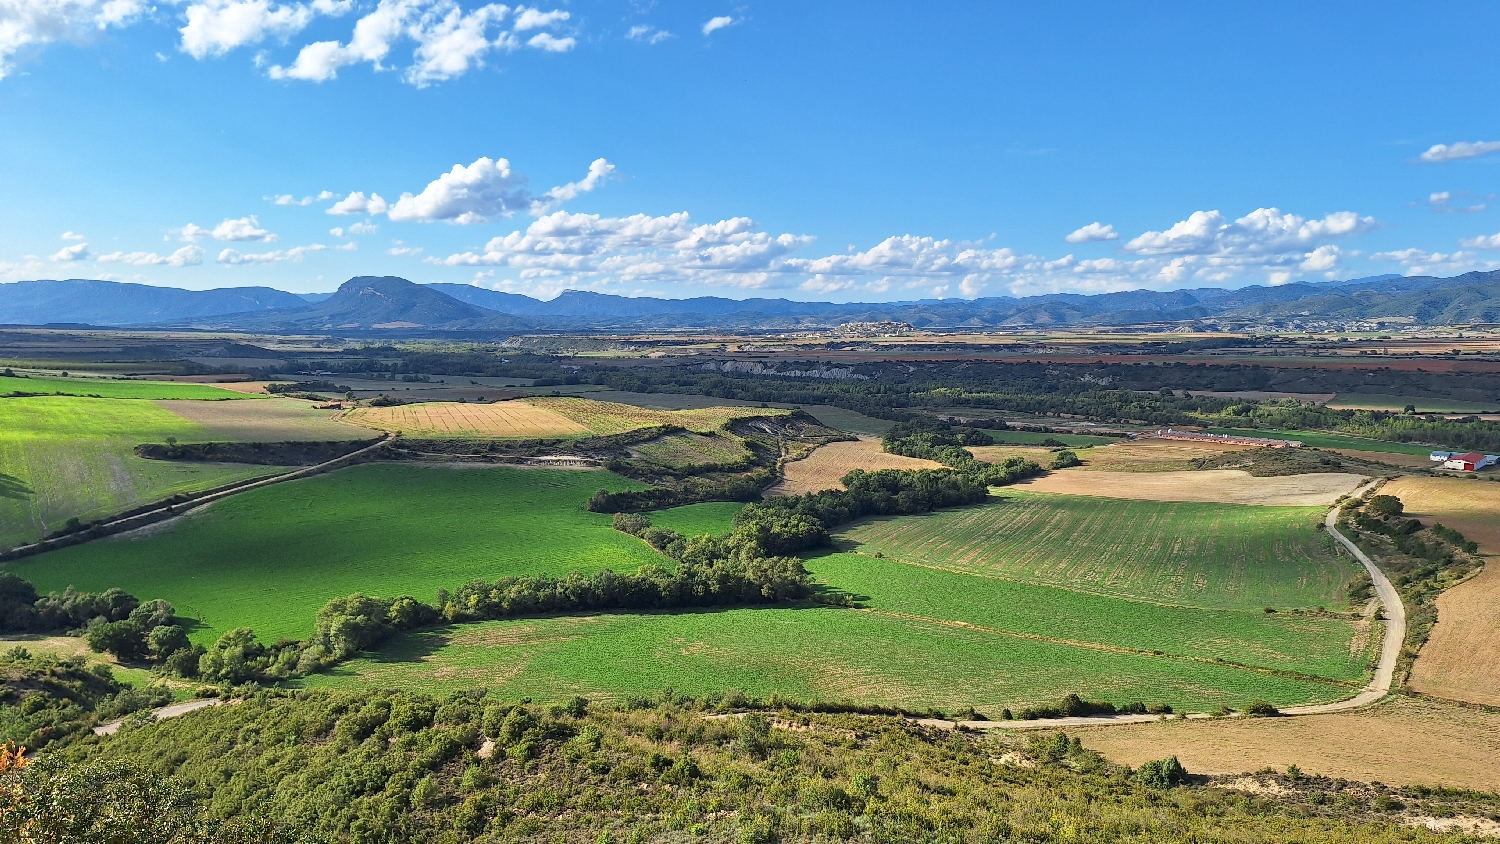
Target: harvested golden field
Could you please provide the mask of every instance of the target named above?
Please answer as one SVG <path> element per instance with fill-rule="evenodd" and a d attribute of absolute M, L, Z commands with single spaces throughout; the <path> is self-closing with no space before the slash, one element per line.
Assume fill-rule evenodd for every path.
<path fill-rule="evenodd" d="M 1437 598 L 1438 620 L 1415 663 L 1409 682 L 1412 688 L 1436 696 L 1500 706 L 1500 559 L 1494 555 L 1500 554 L 1500 484 L 1457 478 L 1402 477 L 1387 484 L 1381 491 L 1399 497 L 1406 506 L 1406 512 L 1428 524 L 1438 521 L 1480 544 L 1480 551 L 1490 557 L 1478 576 L 1443 593 Z"/>
<path fill-rule="evenodd" d="M 1215 456 L 1228 452 L 1242 451 L 1254 447 L 1224 443 L 1201 443 L 1152 439 L 1141 439 L 1076 451 L 1084 464 L 1081 468 L 1087 471 L 1128 472 L 1159 472 L 1188 470 L 1192 468 L 1191 460 Z"/>
<path fill-rule="evenodd" d="M 842 489 L 841 478 L 854 469 L 876 470 L 885 469 L 940 469 L 942 465 L 934 461 L 911 458 L 885 453 L 878 439 L 862 439 L 856 442 L 832 442 L 817 448 L 807 458 L 786 463 L 783 470 L 784 480 L 768 491 L 767 495 L 791 495 L 830 489 Z"/>
<path fill-rule="evenodd" d="M 659 410 L 573 397 L 535 397 L 520 400 L 539 409 L 549 411 L 567 419 L 594 434 L 603 435 L 622 433 L 640 428 L 661 425 L 676 425 L 698 433 L 709 433 L 720 429 L 734 419 L 750 417 L 787 415 L 789 410 L 770 408 L 721 406 L 672 411 Z"/>
<path fill-rule="evenodd" d="M 1194 774 L 1236 774 L 1271 768 L 1281 772 L 1294 763 L 1306 773 L 1396 785 L 1433 785 L 1489 791 L 1500 789 L 1500 713 L 1430 699 L 1395 698 L 1373 707 L 1342 713 L 1284 718 L 1176 720 L 1124 726 L 1076 728 L 1083 743 L 1115 762 L 1137 766 L 1146 761 L 1174 755 Z"/>
<path fill-rule="evenodd" d="M 1406 454 L 1348 449 L 1330 449 L 1337 453 L 1353 459 L 1407 468 L 1431 468 L 1438 465 L 1434 463 L 1427 457 L 1423 455 Z"/>
<path fill-rule="evenodd" d="M 977 460 L 992 463 L 999 463 L 1009 458 L 1016 457 L 1031 460 L 1045 467 L 1052 460 L 1052 449 L 1044 447 L 1003 446 L 977 446 L 967 448 Z M 1076 452 L 1083 456 L 1092 453 L 1093 449 L 1086 449 Z"/>
<path fill-rule="evenodd" d="M 207 429 L 205 439 L 258 442 L 303 441 L 328 441 L 362 439 L 372 435 L 365 427 L 335 420 L 333 412 L 317 410 L 311 403 L 290 399 L 270 397 L 255 401 L 230 401 L 164 400 L 153 402 L 158 406 Z"/>
<path fill-rule="evenodd" d="M 1277 506 L 1330 506 L 1340 497 L 1352 491 L 1367 479 L 1363 476 L 1343 473 L 1324 473 L 1266 477 L 1254 477 L 1242 470 L 1212 470 L 1144 472 L 1117 472 L 1065 470 L 1020 482 L 1019 486 L 1042 492 L 1140 500 L 1163 501 L 1212 502 L 1231 504 Z"/>
<path fill-rule="evenodd" d="M 372 428 L 402 432 L 408 436 L 475 438 L 540 438 L 581 436 L 591 433 L 588 428 L 552 410 L 522 401 L 508 401 L 489 404 L 442 402 L 421 403 L 389 407 L 359 407 L 346 412 L 342 418 L 346 421 Z"/>

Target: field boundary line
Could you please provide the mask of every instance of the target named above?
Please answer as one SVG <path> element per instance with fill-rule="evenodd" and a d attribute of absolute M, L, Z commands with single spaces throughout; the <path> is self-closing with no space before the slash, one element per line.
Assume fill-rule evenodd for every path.
<path fill-rule="evenodd" d="M 81 531 L 12 548 L 0 554 L 0 563 L 88 542 L 96 539 L 119 534 L 188 514 L 217 501 L 236 494 L 280 483 L 309 477 L 349 465 L 390 444 L 399 436 L 399 432 L 386 432 L 383 438 L 354 452 L 308 467 L 243 483 L 131 515 L 103 522 Z"/>

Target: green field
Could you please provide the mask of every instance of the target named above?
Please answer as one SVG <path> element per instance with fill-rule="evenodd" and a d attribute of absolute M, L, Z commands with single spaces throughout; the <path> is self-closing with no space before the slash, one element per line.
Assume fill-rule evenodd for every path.
<path fill-rule="evenodd" d="M 1500 411 L 1500 400 L 1489 402 L 1477 402 L 1438 398 L 1397 396 L 1378 394 L 1340 393 L 1326 405 L 1332 408 L 1364 409 L 1400 412 L 1408 405 L 1414 405 L 1418 413 L 1472 413 Z"/>
<path fill-rule="evenodd" d="M 838 537 L 858 544 L 863 551 L 948 570 L 1061 587 L 1078 591 L 1170 604 L 1214 608 L 1345 607 L 1345 586 L 1359 571 L 1356 563 L 1337 556 L 1331 539 L 1318 529 L 1324 509 L 1127 500 L 1024 492 L 1011 488 L 990 503 L 913 518 L 875 519 L 844 530 Z"/>
<path fill-rule="evenodd" d="M 207 385 L 174 382 L 40 377 L 12 377 L 0 376 L 0 397 L 20 393 L 122 399 L 143 399 L 160 400 L 177 399 L 222 400 L 249 399 L 253 396 Z"/>
<path fill-rule="evenodd" d="M 859 598 L 863 606 L 905 615 L 973 625 L 1001 634 L 1009 634 L 1146 652 L 1161 651 L 1166 658 L 1219 659 L 1255 667 L 1350 681 L 1361 679 L 1372 656 L 1368 647 L 1351 654 L 1349 620 L 1264 612 L 1262 608 L 1236 610 L 1175 607 L 921 567 L 860 554 L 841 553 L 808 560 L 807 566 L 821 582 Z M 1198 668 L 1187 661 L 1179 669 L 1188 675 Z"/>
<path fill-rule="evenodd" d="M 689 695 L 735 688 L 760 697 L 777 692 L 798 699 L 827 699 L 953 709 L 973 705 L 997 715 L 1000 708 L 1050 702 L 1073 690 L 1120 703 L 1165 701 L 1181 709 L 1199 711 L 1264 698 L 1280 705 L 1337 699 L 1351 694 L 1345 686 L 1267 675 L 1227 666 L 1090 650 L 848 609 L 740 609 L 701 613 L 571 616 L 462 625 L 404 636 L 373 654 L 302 682 L 313 687 L 407 686 L 442 692 L 484 685 L 502 697 L 556 700 L 577 694 L 594 699 L 657 693 L 668 687 Z"/>
<path fill-rule="evenodd" d="M 636 538 L 612 530 L 609 515 L 586 512 L 583 504 L 597 488 L 639 488 L 628 480 L 602 472 L 505 468 L 454 468 L 374 463 L 236 495 L 140 538 L 105 539 L 13 562 L 5 567 L 47 591 L 73 586 L 92 591 L 118 586 L 143 599 L 164 598 L 201 623 L 193 638 L 208 642 L 232 627 L 249 626 L 265 640 L 311 635 L 315 613 L 330 599 L 358 592 L 388 597 L 406 594 L 430 601 L 438 588 L 453 589 L 474 578 L 494 579 L 508 574 L 631 569 L 665 559 Z"/>
<path fill-rule="evenodd" d="M 1302 441 L 1308 447 L 1331 449 L 1343 449 L 1427 456 L 1435 446 L 1406 443 L 1398 443 L 1351 436 L 1311 431 L 1220 428 L 1207 428 L 1208 433 Z"/>
<path fill-rule="evenodd" d="M 715 464 L 733 464 L 747 459 L 752 455 L 741 440 L 727 433 L 701 434 L 688 432 L 662 437 L 633 446 L 630 450 L 632 457 L 667 467 L 674 468 Z"/>
<path fill-rule="evenodd" d="M 995 444 L 1037 445 L 1048 439 L 1059 441 L 1070 447 L 1083 447 L 1124 442 L 1121 438 L 1081 435 L 1004 430 L 986 431 L 993 439 Z"/>
<path fill-rule="evenodd" d="M 50 397 L 0 398 L 0 546 L 7 547 L 36 539 L 61 527 L 71 516 L 89 520 L 182 492 L 196 491 L 281 471 L 276 467 L 157 461 L 138 458 L 132 451 L 137 444 L 164 441 L 170 435 L 184 441 L 202 440 L 211 431 L 148 401 Z"/>
<path fill-rule="evenodd" d="M 706 502 L 651 512 L 647 514 L 655 526 L 673 530 L 684 536 L 695 536 L 705 534 L 717 535 L 728 532 L 732 526 L 732 518 L 746 505 L 735 502 Z"/>

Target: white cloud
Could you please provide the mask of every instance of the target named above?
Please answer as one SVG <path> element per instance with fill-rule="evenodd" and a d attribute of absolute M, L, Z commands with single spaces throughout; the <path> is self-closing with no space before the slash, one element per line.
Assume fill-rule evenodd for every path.
<path fill-rule="evenodd" d="M 1500 232 L 1492 235 L 1475 237 L 1461 240 L 1459 245 L 1465 248 L 1475 249 L 1490 250 L 1500 249 Z"/>
<path fill-rule="evenodd" d="M 1080 228 L 1065 236 L 1064 240 L 1069 243 L 1083 243 L 1116 240 L 1119 236 L 1115 231 L 1112 225 L 1102 224 L 1098 222 L 1094 222 Z"/>
<path fill-rule="evenodd" d="M 1439 206 L 1447 204 L 1451 200 L 1452 196 L 1450 192 L 1444 191 L 1442 192 L 1435 192 L 1431 194 L 1428 199 L 1428 204 L 1434 206 Z"/>
<path fill-rule="evenodd" d="M 373 233 L 378 230 L 378 226 L 368 222 L 361 222 L 345 227 L 336 227 L 329 230 L 329 233 L 335 237 L 353 236 Z"/>
<path fill-rule="evenodd" d="M 272 198 L 275 205 L 282 206 L 308 206 L 316 202 L 323 201 L 334 198 L 334 193 L 325 190 L 314 196 L 304 196 L 300 200 L 291 194 L 278 195 Z"/>
<path fill-rule="evenodd" d="M 1312 272 L 1325 272 L 1333 270 L 1339 265 L 1340 253 L 1339 247 L 1332 245 L 1324 245 L 1318 247 L 1306 255 L 1305 259 L 1298 265 L 1301 270 Z"/>
<path fill-rule="evenodd" d="M 630 40 L 642 41 L 649 44 L 654 45 L 671 38 L 675 36 L 671 32 L 646 25 L 635 25 L 626 33 L 626 38 Z"/>
<path fill-rule="evenodd" d="M 415 247 L 400 245 L 399 240 L 397 245 L 386 250 L 386 254 L 393 256 L 416 256 L 424 251 L 422 247 Z"/>
<path fill-rule="evenodd" d="M 50 257 L 50 261 L 65 263 L 75 262 L 87 259 L 90 255 L 87 243 L 77 243 L 73 245 L 64 247 Z"/>
<path fill-rule="evenodd" d="M 451 170 L 430 183 L 420 194 L 403 193 L 398 201 L 389 209 L 388 216 L 392 221 L 427 221 L 444 220 L 463 225 L 484 222 L 493 217 L 510 216 L 517 210 L 528 208 L 533 200 L 526 187 L 527 177 L 513 171 L 508 160 L 481 157 L 470 165 L 454 165 Z"/>
<path fill-rule="evenodd" d="M 309 4 L 276 4 L 268 0 L 198 0 L 189 4 L 185 12 L 186 24 L 180 29 L 181 37 L 180 49 L 197 59 L 223 55 L 241 46 L 259 43 L 269 38 L 285 38 L 300 32 L 318 15 L 338 16 L 348 12 L 353 6 L 352 0 L 316 0 Z"/>
<path fill-rule="evenodd" d="M 1124 251 L 1147 258 L 1174 258 L 1169 263 L 1157 266 L 1156 277 L 1171 283 L 1193 276 L 1212 283 L 1227 282 L 1256 267 L 1282 271 L 1294 267 L 1305 269 L 1336 266 L 1338 252 L 1323 248 L 1329 241 L 1358 235 L 1376 228 L 1376 220 L 1347 211 L 1337 212 L 1313 220 L 1272 208 L 1262 208 L 1231 222 L 1218 211 L 1198 211 L 1164 231 L 1148 231 L 1124 244 Z"/>
<path fill-rule="evenodd" d="M 520 32 L 538 28 L 549 27 L 559 22 L 566 21 L 570 18 L 570 13 L 563 11 L 557 11 L 541 12 L 535 8 L 518 7 L 516 11 L 516 20 L 512 26 L 513 31 Z"/>
<path fill-rule="evenodd" d="M 71 241 L 80 241 L 85 240 L 85 236 L 71 231 L 66 231 L 61 235 L 61 239 Z"/>
<path fill-rule="evenodd" d="M 716 16 L 704 23 L 701 29 L 703 35 L 706 36 L 714 32 L 729 27 L 737 22 L 732 16 Z"/>
<path fill-rule="evenodd" d="M 254 214 L 246 217 L 235 219 L 226 218 L 209 233 L 215 240 L 226 241 L 242 241 L 273 242 L 278 239 L 277 235 L 259 227 L 258 219 Z"/>
<path fill-rule="evenodd" d="M 126 26 L 148 9 L 144 0 L 3 0 L 0 4 L 0 80 L 14 71 L 14 57 L 23 50 L 39 47 L 60 40 L 80 40 L 106 28 Z"/>
<path fill-rule="evenodd" d="M 196 245 L 189 245 L 180 248 L 169 255 L 164 256 L 153 252 L 114 252 L 99 256 L 95 259 L 101 263 L 122 263 L 135 266 L 170 266 L 174 267 L 195 266 L 202 263 L 204 251 Z"/>
<path fill-rule="evenodd" d="M 1419 156 L 1420 161 L 1432 163 L 1439 163 L 1483 156 L 1500 151 L 1500 141 L 1487 141 L 1465 142 L 1461 141 L 1450 144 L 1435 144 Z"/>
<path fill-rule="evenodd" d="M 363 192 L 356 191 L 331 206 L 325 213 L 338 216 L 363 215 L 371 215 L 385 213 L 388 208 L 387 202 L 377 194 L 371 193 L 368 198 Z"/>
<path fill-rule="evenodd" d="M 590 163 L 588 175 L 582 180 L 555 187 L 531 203 L 530 210 L 534 216 L 539 216 L 562 204 L 574 199 L 582 193 L 590 192 L 607 180 L 616 168 L 604 158 L 599 158 Z"/>
<path fill-rule="evenodd" d="M 307 246 L 301 246 L 286 250 L 280 250 L 262 253 L 242 253 L 234 249 L 227 248 L 221 251 L 216 260 L 220 264 L 235 265 L 256 264 L 290 262 L 300 262 L 307 254 L 324 250 L 328 247 L 321 244 L 312 244 Z"/>
<path fill-rule="evenodd" d="M 526 42 L 528 46 L 548 52 L 566 52 L 572 49 L 576 43 L 575 39 L 571 37 L 558 38 L 548 33 L 537 33 Z"/>
<path fill-rule="evenodd" d="M 413 65 L 405 75 L 407 80 L 418 87 L 425 87 L 434 82 L 447 80 L 466 73 L 471 67 L 483 66 L 483 57 L 494 45 L 507 43 L 502 38 L 492 44 L 485 34 L 491 24 L 503 18 L 508 10 L 504 5 L 487 5 L 466 14 L 454 4 L 437 22 L 407 30 L 418 42 Z"/>

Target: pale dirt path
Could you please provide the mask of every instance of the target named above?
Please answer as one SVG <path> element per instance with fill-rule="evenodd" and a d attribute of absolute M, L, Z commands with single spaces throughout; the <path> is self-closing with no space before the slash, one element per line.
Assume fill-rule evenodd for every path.
<path fill-rule="evenodd" d="M 155 719 L 160 720 L 176 717 L 195 711 L 224 704 L 225 702 L 216 698 L 206 698 L 173 704 L 153 710 L 151 713 Z M 126 719 L 119 719 L 93 728 L 94 734 L 100 736 L 116 734 Z"/>

